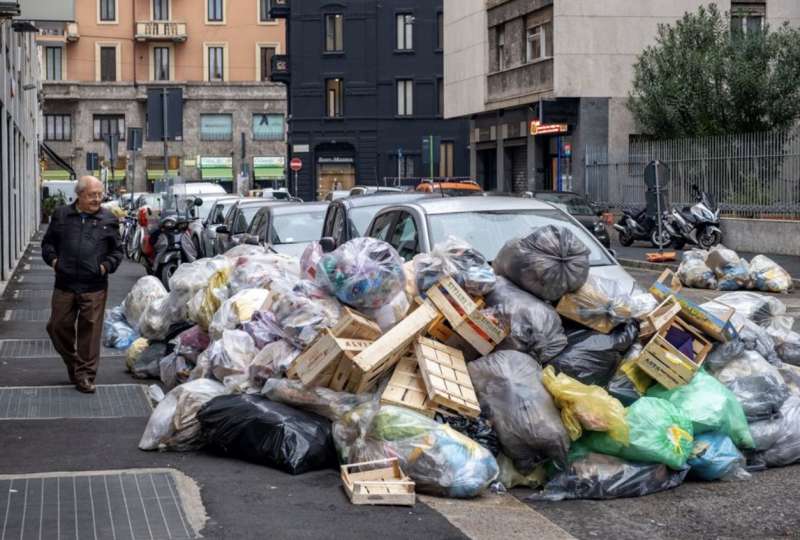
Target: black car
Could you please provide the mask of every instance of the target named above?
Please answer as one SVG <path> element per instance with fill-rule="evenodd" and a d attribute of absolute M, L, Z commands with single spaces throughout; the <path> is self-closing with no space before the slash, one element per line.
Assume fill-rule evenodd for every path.
<path fill-rule="evenodd" d="M 337 247 L 350 240 L 364 235 L 369 224 L 373 218 L 381 209 L 391 205 L 401 204 L 432 196 L 430 194 L 414 192 L 406 193 L 384 192 L 379 192 L 368 194 L 337 199 L 330 203 L 326 214 L 321 237 L 333 239 L 332 243 Z"/>
<path fill-rule="evenodd" d="M 603 213 L 601 209 L 581 195 L 573 192 L 538 191 L 534 193 L 534 198 L 550 203 L 559 205 L 567 212 L 571 215 L 596 237 L 606 248 L 610 248 L 610 237 L 604 223 L 599 217 Z"/>
<path fill-rule="evenodd" d="M 242 234 L 244 235 L 257 212 L 262 208 L 272 205 L 288 204 L 287 202 L 277 201 L 271 199 L 251 198 L 245 198 L 237 201 L 227 214 L 224 223 L 216 228 L 216 234 L 214 254 L 217 255 L 222 254 L 231 248 L 241 243 Z"/>
<path fill-rule="evenodd" d="M 243 240 L 247 243 L 262 246 L 273 251 L 290 256 L 300 257 L 307 246 L 320 238 L 328 204 L 327 202 L 318 202 L 314 203 L 272 205 L 259 209 L 251 223 Z"/>

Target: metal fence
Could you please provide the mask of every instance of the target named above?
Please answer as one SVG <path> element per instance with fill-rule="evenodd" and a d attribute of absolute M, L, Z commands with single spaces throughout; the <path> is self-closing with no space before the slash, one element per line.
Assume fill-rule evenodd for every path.
<path fill-rule="evenodd" d="M 644 169 L 650 161 L 659 160 L 668 166 L 669 199 L 672 204 L 688 205 L 693 203 L 691 186 L 695 184 L 712 194 L 719 202 L 723 214 L 740 217 L 800 219 L 800 129 L 781 132 L 660 141 L 637 141 L 630 144 L 628 158 L 623 160 L 609 160 L 606 147 L 586 147 L 585 178 L 586 193 L 595 200 L 616 208 L 642 207 L 645 203 Z"/>

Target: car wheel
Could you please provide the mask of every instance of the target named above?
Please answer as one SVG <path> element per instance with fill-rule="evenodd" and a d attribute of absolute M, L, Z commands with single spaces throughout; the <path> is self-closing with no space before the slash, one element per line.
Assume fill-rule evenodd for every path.
<path fill-rule="evenodd" d="M 631 235 L 627 232 L 624 232 L 620 231 L 618 237 L 619 241 L 622 246 L 627 247 L 631 246 L 633 243 L 633 239 Z"/>

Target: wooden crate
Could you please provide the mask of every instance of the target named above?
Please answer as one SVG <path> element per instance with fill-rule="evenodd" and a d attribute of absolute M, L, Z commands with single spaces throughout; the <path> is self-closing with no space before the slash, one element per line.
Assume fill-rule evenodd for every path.
<path fill-rule="evenodd" d="M 394 505 L 413 506 L 415 502 L 415 483 L 402 472 L 397 458 L 386 459 L 341 466 L 341 477 L 344 489 L 353 504 L 360 505 Z"/>
<path fill-rule="evenodd" d="M 645 317 L 640 326 L 640 340 L 648 339 L 667 325 L 681 312 L 681 306 L 674 295 L 670 295 L 657 307 Z"/>
<path fill-rule="evenodd" d="M 298 379 L 306 386 L 329 386 L 332 378 L 338 365 L 343 361 L 350 361 L 355 355 L 369 347 L 374 342 L 365 340 L 343 339 L 334 337 L 329 330 L 325 330 L 309 347 L 308 349 L 296 358 L 287 371 L 287 376 L 294 379 Z"/>
<path fill-rule="evenodd" d="M 474 418 L 480 415 L 481 410 L 462 352 L 425 337 L 421 337 L 416 340 L 415 349 L 416 358 L 431 402 L 465 416 Z"/>
<path fill-rule="evenodd" d="M 419 335 L 425 332 L 438 315 L 437 309 L 428 301 L 424 301 L 412 312 L 364 350 L 358 353 L 352 360 L 346 390 L 353 393 L 360 393 L 370 390 L 384 373 L 393 368 Z"/>
<path fill-rule="evenodd" d="M 407 355 L 402 358 L 395 367 L 393 374 L 381 396 L 381 403 L 406 407 L 426 416 L 433 417 L 436 412 L 436 405 L 430 401 L 425 383 L 423 378 L 415 355 Z"/>
<path fill-rule="evenodd" d="M 346 307 L 343 307 L 339 321 L 331 330 L 332 335 L 338 338 L 344 338 L 374 341 L 383 334 L 378 324 L 356 311 Z"/>
<path fill-rule="evenodd" d="M 460 335 L 482 355 L 488 355 L 507 335 L 507 331 L 491 321 L 484 315 L 480 311 L 479 305 L 450 277 L 446 277 L 426 292 L 428 297 L 447 319 L 454 331 Z"/>
<path fill-rule="evenodd" d="M 661 329 L 644 348 L 643 352 L 636 360 L 637 365 L 646 373 L 668 389 L 672 389 L 687 384 L 703 364 L 712 347 L 711 343 L 696 329 L 677 318 Z M 675 347 L 666 339 L 666 334 L 674 325 L 693 336 L 693 349 L 695 356 L 694 360 L 687 357 Z"/>

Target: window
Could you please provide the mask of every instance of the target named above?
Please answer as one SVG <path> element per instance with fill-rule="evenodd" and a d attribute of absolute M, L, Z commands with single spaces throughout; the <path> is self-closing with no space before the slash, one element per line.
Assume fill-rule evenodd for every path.
<path fill-rule="evenodd" d="M 102 46 L 100 49 L 100 81 L 107 82 L 113 82 L 117 80 L 117 62 L 116 55 L 117 49 L 113 46 Z"/>
<path fill-rule="evenodd" d="M 224 0 L 207 0 L 207 18 L 208 22 L 224 22 L 224 6 L 223 4 Z"/>
<path fill-rule="evenodd" d="M 444 85 L 443 78 L 437 78 L 438 103 L 438 107 L 437 111 L 439 116 L 444 116 Z"/>
<path fill-rule="evenodd" d="M 153 80 L 160 81 L 166 81 L 170 80 L 170 65 L 169 61 L 170 55 L 170 49 L 167 47 L 156 47 L 153 49 L 154 59 L 153 65 L 154 69 Z"/>
<path fill-rule="evenodd" d="M 440 177 L 454 177 L 454 142 L 442 142 L 440 145 L 440 151 L 439 174 Z"/>
<path fill-rule="evenodd" d="M 497 70 L 500 71 L 505 69 L 505 37 L 504 26 L 498 26 L 496 30 L 496 52 L 497 56 L 496 61 Z"/>
<path fill-rule="evenodd" d="M 225 81 L 224 70 L 224 47 L 218 46 L 213 46 L 207 48 L 208 60 L 207 58 L 208 72 L 208 81 Z"/>
<path fill-rule="evenodd" d="M 343 14 L 329 14 L 325 16 L 325 52 L 339 52 L 343 51 Z"/>
<path fill-rule="evenodd" d="M 389 242 L 397 251 L 400 256 L 406 261 L 410 260 L 417 254 L 418 238 L 417 228 L 412 216 L 407 213 L 402 213 L 396 224 L 390 241 Z"/>
<path fill-rule="evenodd" d="M 413 115 L 413 80 L 397 80 L 397 116 L 409 116 Z"/>
<path fill-rule="evenodd" d="M 156 21 L 168 21 L 170 17 L 169 12 L 169 0 L 153 0 L 153 19 Z"/>
<path fill-rule="evenodd" d="M 763 31 L 764 21 L 764 16 L 761 14 L 739 12 L 731 17 L 731 29 L 734 35 L 743 35 L 748 33 L 759 32 Z"/>
<path fill-rule="evenodd" d="M 341 117 L 343 114 L 343 79 L 328 79 L 326 82 L 326 116 L 331 117 Z"/>
<path fill-rule="evenodd" d="M 103 140 L 106 135 L 114 134 L 118 135 L 120 141 L 125 140 L 125 119 L 124 115 L 96 115 L 93 117 L 94 129 L 94 140 Z"/>
<path fill-rule="evenodd" d="M 206 141 L 228 141 L 232 140 L 232 116 L 229 114 L 201 114 L 201 140 Z"/>
<path fill-rule="evenodd" d="M 45 50 L 46 76 L 46 80 L 51 81 L 59 81 L 63 79 L 62 67 L 63 49 L 60 47 L 46 47 Z"/>
<path fill-rule="evenodd" d="M 397 171 L 398 177 L 403 178 L 414 177 L 415 173 L 414 158 L 411 156 L 405 155 L 397 156 Z"/>
<path fill-rule="evenodd" d="M 259 22 L 270 22 L 273 20 L 270 15 L 272 0 L 259 0 Z"/>
<path fill-rule="evenodd" d="M 397 212 L 389 212 L 376 217 L 369 236 L 384 241 L 388 241 L 392 232 L 392 224 L 394 223 Z"/>
<path fill-rule="evenodd" d="M 100 21 L 105 22 L 111 22 L 116 21 L 116 0 L 99 0 L 100 4 L 99 9 L 99 17 Z"/>
<path fill-rule="evenodd" d="M 260 81 L 269 81 L 272 70 L 272 59 L 276 53 L 276 47 L 259 47 L 260 77 Z"/>
<path fill-rule="evenodd" d="M 396 50 L 413 50 L 413 28 L 414 16 L 410 14 L 399 14 L 396 17 L 397 39 Z"/>
<path fill-rule="evenodd" d="M 525 61 L 529 63 L 539 59 L 547 57 L 546 44 L 546 36 L 545 27 L 541 25 L 527 28 L 526 39 L 526 56 Z"/>
<path fill-rule="evenodd" d="M 253 135 L 253 140 L 270 140 L 279 141 L 284 139 L 284 116 L 281 114 L 254 114 L 252 123 Z"/>
<path fill-rule="evenodd" d="M 45 131 L 45 141 L 71 141 L 71 115 L 51 114 L 44 115 Z"/>
<path fill-rule="evenodd" d="M 444 29 L 443 16 L 443 12 L 437 12 L 436 19 L 437 17 L 437 50 L 443 50 Z"/>

